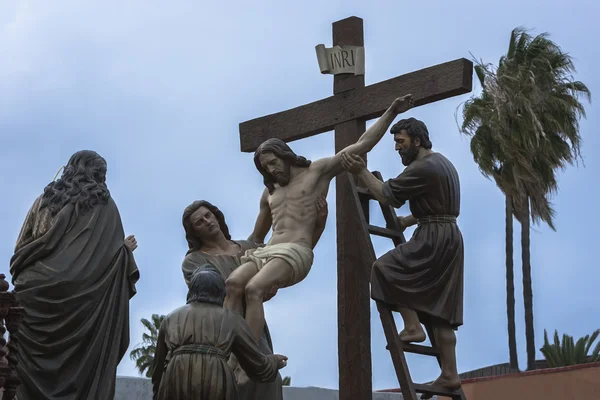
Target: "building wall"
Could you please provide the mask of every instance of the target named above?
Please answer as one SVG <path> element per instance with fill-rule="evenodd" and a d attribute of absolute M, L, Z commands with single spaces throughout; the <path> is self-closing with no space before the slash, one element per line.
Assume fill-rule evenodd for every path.
<path fill-rule="evenodd" d="M 152 400 L 152 386 L 150 380 L 145 378 L 117 376 L 115 400 Z M 283 396 L 284 400 L 338 400 L 339 396 L 337 390 L 326 389 L 314 387 L 283 387 Z M 397 393 L 374 393 L 373 400 L 402 400 L 402 395 Z"/>
<path fill-rule="evenodd" d="M 530 371 L 517 374 L 509 374 L 504 376 L 469 379 L 463 380 L 463 389 L 468 400 L 559 400 L 582 399 L 600 399 L 600 363 L 594 363 L 560 368 Z"/>

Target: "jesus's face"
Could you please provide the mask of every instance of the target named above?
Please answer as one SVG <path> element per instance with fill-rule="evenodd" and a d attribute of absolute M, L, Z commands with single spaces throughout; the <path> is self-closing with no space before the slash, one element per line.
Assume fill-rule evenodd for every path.
<path fill-rule="evenodd" d="M 289 183 L 290 177 L 290 168 L 289 163 L 287 163 L 283 160 L 272 153 L 264 153 L 259 156 L 259 160 L 262 167 L 280 186 L 285 186 Z"/>
<path fill-rule="evenodd" d="M 400 155 L 401 156 L 403 165 L 407 166 L 417 159 L 419 152 L 420 145 L 417 138 L 417 141 L 413 141 L 406 130 L 402 130 L 398 133 L 394 134 L 395 148 Z"/>
<path fill-rule="evenodd" d="M 191 215 L 190 220 L 195 231 L 197 235 L 201 238 L 205 238 L 213 236 L 220 232 L 220 227 L 218 221 L 212 212 L 206 207 L 202 206 Z"/>

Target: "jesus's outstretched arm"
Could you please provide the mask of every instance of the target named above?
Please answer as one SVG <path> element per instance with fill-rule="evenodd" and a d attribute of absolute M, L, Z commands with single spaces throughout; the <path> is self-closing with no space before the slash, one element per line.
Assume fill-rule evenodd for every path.
<path fill-rule="evenodd" d="M 341 153 L 360 155 L 365 154 L 372 150 L 381 139 L 391 124 L 398 115 L 405 112 L 413 107 L 413 99 L 411 93 L 402 97 L 396 99 L 380 118 L 368 129 L 364 132 L 356 143 L 348 146 L 339 152 L 334 157 L 325 158 L 315 161 L 315 167 L 321 168 L 322 174 L 332 178 L 336 176 L 344 170 L 341 164 Z"/>

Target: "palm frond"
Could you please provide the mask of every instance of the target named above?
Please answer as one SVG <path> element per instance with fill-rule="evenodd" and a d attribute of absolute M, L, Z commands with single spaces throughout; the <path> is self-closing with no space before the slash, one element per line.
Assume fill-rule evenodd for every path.
<path fill-rule="evenodd" d="M 501 191 L 514 193 L 514 206 L 517 218 L 523 218 L 525 206 L 531 206 L 531 215 L 526 216 L 535 224 L 543 222 L 555 230 L 554 221 L 555 213 L 551 199 L 558 191 L 556 172 L 581 160 L 581 138 L 579 132 L 579 120 L 585 117 L 585 109 L 580 99 L 591 100 L 591 93 L 585 84 L 573 78 L 575 67 L 571 57 L 566 53 L 544 33 L 532 36 L 525 27 L 517 27 L 511 33 L 507 54 L 501 57 L 497 68 L 490 64 L 475 60 L 475 72 L 482 86 L 481 94 L 472 97 L 463 104 L 461 132 L 470 137 L 473 157 L 483 175 L 493 179 Z"/>
<path fill-rule="evenodd" d="M 157 314 L 152 314 L 151 321 L 142 317 L 141 321 L 142 325 L 150 332 L 142 332 L 142 343 L 138 344 L 130 353 L 131 360 L 135 361 L 136 367 L 140 374 L 144 375 L 149 378 L 152 376 L 153 371 L 154 359 L 158 337 L 158 333 L 161 325 L 164 320 L 165 316 Z"/>
<path fill-rule="evenodd" d="M 587 335 L 580 338 L 575 342 L 572 336 L 565 334 L 562 337 L 562 344 L 559 338 L 558 331 L 555 329 L 554 339 L 554 343 L 549 342 L 546 330 L 544 330 L 544 344 L 540 350 L 551 368 L 573 365 L 577 365 L 592 362 L 596 362 L 600 360 L 600 342 L 598 342 L 591 355 L 588 352 L 600 333 L 600 330 L 596 330 L 592 335 Z"/>

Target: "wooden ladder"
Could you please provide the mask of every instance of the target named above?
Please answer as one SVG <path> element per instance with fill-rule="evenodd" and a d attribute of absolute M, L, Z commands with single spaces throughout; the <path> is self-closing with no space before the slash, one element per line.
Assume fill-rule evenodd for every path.
<path fill-rule="evenodd" d="M 387 343 L 386 349 L 389 349 L 404 400 L 418 400 L 417 393 L 421 393 L 421 399 L 429 399 L 434 395 L 449 397 L 453 400 L 467 400 L 462 389 L 453 391 L 431 385 L 414 383 L 411 378 L 405 355 L 405 352 L 436 357 L 441 367 L 440 355 L 432 328 L 428 323 L 423 323 L 432 346 L 405 343 L 400 340 L 397 329 L 390 306 L 380 301 L 376 301 Z M 376 258 L 370 235 L 386 237 L 392 240 L 395 247 L 406 241 L 403 233 L 399 228 L 395 211 L 392 206 L 387 206 L 379 202 L 380 208 L 386 223 L 386 228 L 370 225 L 368 220 L 369 206 L 369 200 L 378 200 L 366 189 L 357 185 L 353 177 L 350 173 L 349 179 L 362 227 L 362 234 L 366 236 L 366 241 L 372 265 Z M 382 182 L 382 175 L 377 171 L 372 172 Z"/>

